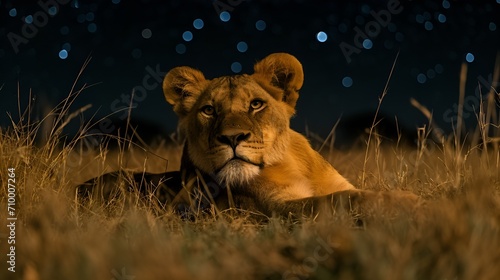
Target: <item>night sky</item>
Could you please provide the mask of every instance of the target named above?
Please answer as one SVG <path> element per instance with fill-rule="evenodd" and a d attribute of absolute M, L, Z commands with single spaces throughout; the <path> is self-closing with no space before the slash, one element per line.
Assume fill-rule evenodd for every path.
<path fill-rule="evenodd" d="M 126 117 L 122 109 L 128 105 L 132 89 L 136 91 L 132 116 L 137 119 L 151 121 L 167 132 L 175 131 L 177 119 L 162 95 L 161 82 L 166 72 L 173 67 L 185 65 L 200 69 L 208 78 L 239 73 L 252 73 L 254 63 L 272 52 L 287 52 L 296 56 L 303 64 L 306 79 L 298 102 L 297 115 L 291 122 L 294 129 L 302 132 L 307 128 L 325 137 L 338 119 L 347 120 L 355 115 L 374 111 L 395 59 L 399 55 L 386 98 L 382 105 L 382 112 L 390 118 L 397 116 L 400 122 L 411 130 L 426 123 L 426 118 L 409 103 L 411 96 L 433 111 L 435 120 L 446 130 L 451 130 L 451 122 L 456 114 L 460 67 L 463 62 L 468 62 L 468 82 L 465 115 L 468 125 L 474 123 L 473 107 L 478 105 L 478 92 L 488 92 L 499 46 L 500 0 L 480 1 L 308 1 L 304 0 L 246 1 L 233 0 L 161 1 L 126 1 L 114 0 L 92 1 L 43 0 L 28 7 L 18 1 L 0 1 L 0 87 L 0 125 L 9 125 L 8 111 L 17 119 L 18 83 L 20 87 L 21 107 L 26 107 L 31 89 L 36 107 L 34 114 L 40 114 L 44 103 L 54 106 L 65 98 L 87 58 L 92 58 L 77 83 L 77 88 L 92 84 L 79 97 L 71 109 L 75 110 L 87 104 L 94 104 L 85 114 L 86 120 L 95 115 L 94 120 L 109 115 L 117 121 Z M 80 119 L 74 119 L 73 127 L 80 126 Z"/>

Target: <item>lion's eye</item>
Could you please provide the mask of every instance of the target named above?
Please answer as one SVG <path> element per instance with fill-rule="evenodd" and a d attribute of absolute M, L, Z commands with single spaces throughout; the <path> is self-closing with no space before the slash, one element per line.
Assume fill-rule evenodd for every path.
<path fill-rule="evenodd" d="M 215 109 L 214 107 L 210 105 L 205 105 L 207 106 L 202 107 L 201 111 L 206 115 L 211 116 L 215 114 Z"/>
<path fill-rule="evenodd" d="M 256 99 L 252 101 L 251 100 L 250 106 L 253 110 L 257 110 L 263 107 L 264 103 L 262 100 Z"/>

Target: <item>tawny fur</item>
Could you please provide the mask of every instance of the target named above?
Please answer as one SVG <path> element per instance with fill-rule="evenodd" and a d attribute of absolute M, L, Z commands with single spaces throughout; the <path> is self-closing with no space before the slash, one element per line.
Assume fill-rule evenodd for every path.
<path fill-rule="evenodd" d="M 179 124 L 187 139 L 187 154 L 185 160 L 193 167 L 234 189 L 253 194 L 258 199 L 280 202 L 330 194 L 341 191 L 355 188 L 312 148 L 306 138 L 289 127 L 289 120 L 295 112 L 295 107 L 304 78 L 301 63 L 294 57 L 284 52 L 270 55 L 256 64 L 254 74 L 218 78 L 211 80 L 206 79 L 200 71 L 187 67 L 176 67 L 166 75 L 163 86 L 166 99 L 174 108 L 180 119 Z M 232 129 L 247 131 L 252 135 L 234 149 L 218 141 L 219 134 Z M 253 113 L 251 106 L 253 100 L 265 100 L 264 108 Z M 203 112 L 204 106 L 213 106 L 215 115 L 209 115 Z M 238 155 L 250 161 L 230 160 Z"/>

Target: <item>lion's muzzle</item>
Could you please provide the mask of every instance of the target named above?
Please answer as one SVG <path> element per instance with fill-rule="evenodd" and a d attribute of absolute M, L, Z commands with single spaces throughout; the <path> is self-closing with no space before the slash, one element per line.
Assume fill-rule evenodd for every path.
<path fill-rule="evenodd" d="M 225 129 L 222 133 L 216 136 L 217 141 L 223 144 L 229 145 L 233 150 L 237 147 L 240 143 L 249 139 L 252 133 L 248 130 L 233 128 L 228 128 L 230 129 Z"/>

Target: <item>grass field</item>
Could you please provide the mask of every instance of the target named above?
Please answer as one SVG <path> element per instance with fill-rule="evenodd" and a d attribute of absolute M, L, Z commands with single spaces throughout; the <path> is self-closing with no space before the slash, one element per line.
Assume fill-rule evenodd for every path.
<path fill-rule="evenodd" d="M 193 221 L 184 221 L 169 211 L 159 211 L 151 201 L 140 201 L 128 193 L 111 202 L 99 205 L 80 204 L 75 196 L 75 184 L 102 173 L 120 168 L 160 172 L 178 168 L 180 151 L 178 147 L 160 146 L 148 152 L 124 144 L 119 152 L 108 152 L 98 149 L 81 155 L 75 142 L 63 145 L 59 143 L 61 130 L 73 116 L 68 110 L 70 104 L 62 104 L 51 115 L 55 124 L 45 142 L 35 145 L 35 135 L 41 131 L 41 124 L 25 118 L 0 131 L 0 222 L 0 279 L 224 279 L 498 279 L 500 272 L 500 120 L 495 102 L 499 93 L 492 92 L 484 107 L 477 110 L 478 128 L 470 131 L 465 141 L 465 131 L 443 138 L 442 144 L 431 141 L 430 127 L 420 129 L 417 147 L 382 145 L 386 140 L 379 138 L 373 129 L 366 149 L 340 152 L 323 147 L 322 152 L 329 161 L 355 185 L 363 189 L 386 191 L 405 190 L 421 196 L 427 202 L 414 217 L 377 217 L 375 221 L 362 227 L 357 226 L 349 214 L 335 213 L 320 218 L 306 217 L 299 223 L 283 217 L 269 217 L 266 222 L 257 223 L 245 214 L 223 213 L 219 215 L 207 215 Z M 15 259 L 15 269 L 8 260 Z M 459 123 L 455 131 L 462 131 Z"/>

